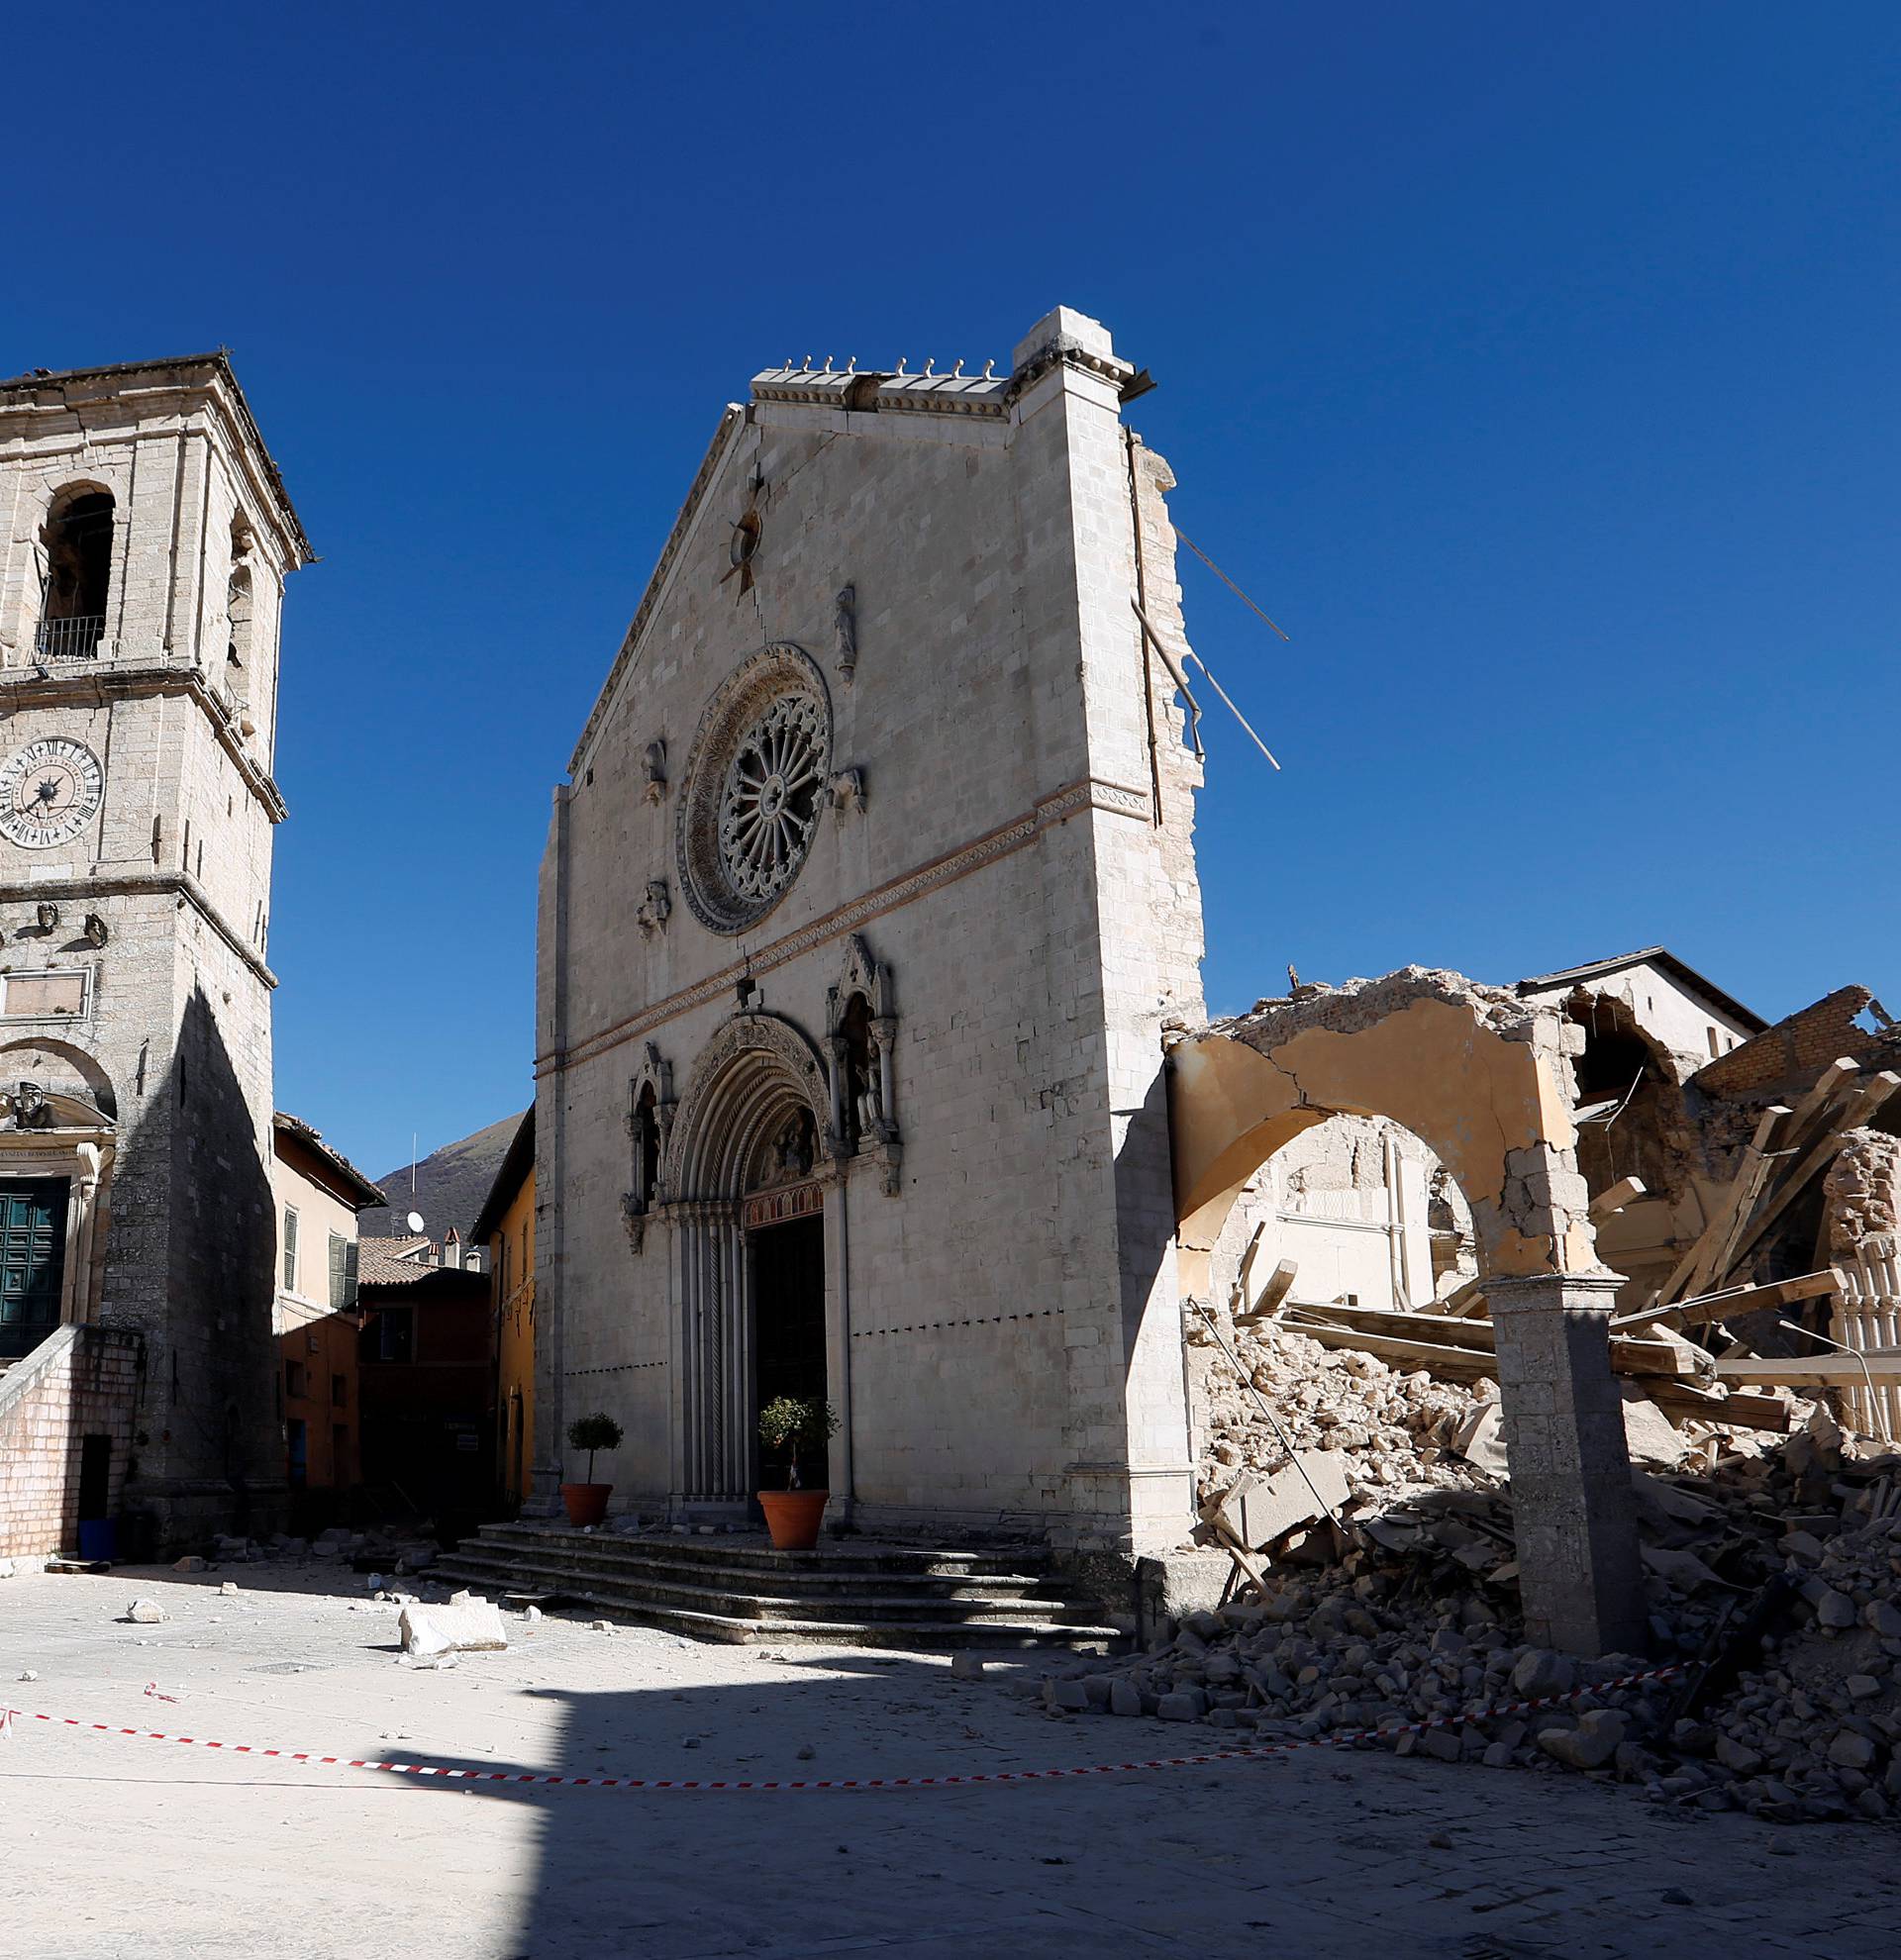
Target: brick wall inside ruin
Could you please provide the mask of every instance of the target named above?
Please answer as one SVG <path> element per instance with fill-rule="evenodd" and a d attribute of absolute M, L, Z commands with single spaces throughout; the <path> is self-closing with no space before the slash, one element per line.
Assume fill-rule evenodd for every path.
<path fill-rule="evenodd" d="M 111 1440 L 110 1474 L 104 1516 L 117 1515 L 134 1437 L 134 1407 L 143 1372 L 144 1345 L 137 1333 L 96 1325 L 64 1327 L 0 1377 L 0 1556 L 76 1553 L 81 1460 L 84 1437 L 103 1434 Z"/>

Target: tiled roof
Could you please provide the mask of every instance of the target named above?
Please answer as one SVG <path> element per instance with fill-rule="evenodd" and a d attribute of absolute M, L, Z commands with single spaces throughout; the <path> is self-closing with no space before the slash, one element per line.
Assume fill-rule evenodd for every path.
<path fill-rule="evenodd" d="M 278 1110 L 272 1119 L 276 1131 L 295 1137 L 314 1153 L 328 1162 L 339 1177 L 355 1192 L 357 1210 L 387 1204 L 384 1192 L 339 1151 L 324 1141 L 321 1133 L 303 1120 Z"/>
<path fill-rule="evenodd" d="M 360 1285 L 395 1286 L 414 1284 L 440 1269 L 426 1257 L 413 1256 L 420 1248 L 426 1253 L 430 1242 L 426 1237 L 400 1240 L 360 1239 L 358 1246 L 358 1277 Z"/>
<path fill-rule="evenodd" d="M 1516 991 L 1522 996 L 1545 993 L 1566 984 L 1578 984 L 1615 973 L 1646 962 L 1669 973 L 1743 1025 L 1758 1031 L 1769 1026 L 1760 1016 L 1691 967 L 1662 945 L 1652 945 L 1625 954 L 1591 962 L 1584 965 L 1519 980 Z"/>

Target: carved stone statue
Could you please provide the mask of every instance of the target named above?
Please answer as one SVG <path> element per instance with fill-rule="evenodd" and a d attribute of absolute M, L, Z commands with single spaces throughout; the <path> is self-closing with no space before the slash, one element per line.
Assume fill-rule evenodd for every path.
<path fill-rule="evenodd" d="M 836 665 L 842 680 L 849 685 L 853 677 L 857 656 L 855 618 L 855 587 L 849 584 L 840 589 L 836 596 Z"/>
<path fill-rule="evenodd" d="M 6 1106 L 15 1128 L 21 1130 L 36 1130 L 53 1127 L 55 1113 L 37 1083 L 22 1080 L 14 1093 L 0 1098 Z"/>

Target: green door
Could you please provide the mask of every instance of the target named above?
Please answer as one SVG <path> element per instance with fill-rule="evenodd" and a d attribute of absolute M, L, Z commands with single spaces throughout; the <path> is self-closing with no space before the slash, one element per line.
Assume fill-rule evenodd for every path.
<path fill-rule="evenodd" d="M 24 1356 L 58 1325 L 69 1186 L 64 1179 L 24 1179 L 0 1183 L 0 1360 Z"/>

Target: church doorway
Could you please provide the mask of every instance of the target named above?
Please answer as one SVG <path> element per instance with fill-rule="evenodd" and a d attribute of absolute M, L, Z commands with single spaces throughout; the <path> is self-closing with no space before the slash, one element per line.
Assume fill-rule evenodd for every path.
<path fill-rule="evenodd" d="M 25 1357 L 60 1323 L 69 1184 L 64 1178 L 26 1178 L 0 1184 L 0 1361 Z"/>
<path fill-rule="evenodd" d="M 760 1225 L 747 1232 L 753 1324 L 754 1381 L 750 1425 L 759 1457 L 758 1487 L 769 1489 L 786 1487 L 784 1452 L 763 1452 L 756 1443 L 757 1412 L 778 1397 L 827 1400 L 824 1219 L 809 1215 Z M 810 1489 L 828 1489 L 827 1451 L 807 1448 L 800 1453 L 798 1466 L 802 1485 Z"/>

